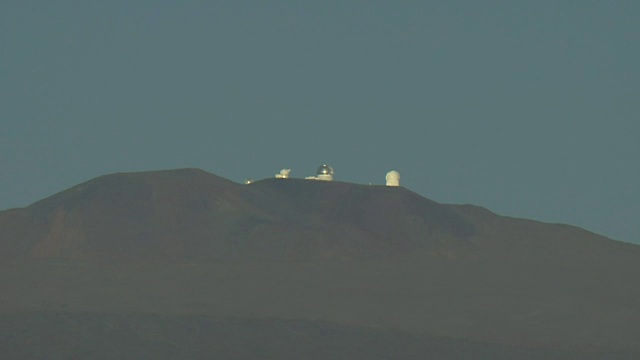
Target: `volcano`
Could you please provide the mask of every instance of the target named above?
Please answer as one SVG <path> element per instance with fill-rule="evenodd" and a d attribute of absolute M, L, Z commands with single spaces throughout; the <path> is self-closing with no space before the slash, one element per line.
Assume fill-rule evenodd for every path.
<path fill-rule="evenodd" d="M 576 227 L 500 216 L 480 206 L 440 204 L 404 188 L 294 179 L 265 179 L 245 186 L 197 169 L 176 170 L 106 175 L 78 185 L 23 208 L 0 211 L 0 352 L 11 358 L 247 358 L 305 358 L 572 359 L 637 359 L 640 351 L 640 246 L 619 242 Z"/>

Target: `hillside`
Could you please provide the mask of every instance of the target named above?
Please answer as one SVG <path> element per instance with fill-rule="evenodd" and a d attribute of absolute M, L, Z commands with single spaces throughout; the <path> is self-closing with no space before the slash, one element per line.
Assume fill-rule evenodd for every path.
<path fill-rule="evenodd" d="M 377 358 L 506 359 L 636 359 L 640 350 L 640 246 L 614 241 L 575 227 L 499 216 L 479 206 L 439 204 L 403 188 L 291 179 L 267 179 L 243 186 L 197 169 L 181 170 L 107 175 L 76 186 L 24 208 L 0 212 L 0 352 L 23 358 L 38 358 L 47 351 L 61 359 L 88 353 L 95 343 L 103 351 L 94 358 L 121 358 L 125 354 L 154 354 L 161 348 L 165 358 L 209 358 L 212 352 L 224 357 L 267 358 L 307 357 L 315 358 Z"/>
<path fill-rule="evenodd" d="M 385 257 L 415 251 L 442 251 L 465 243 L 474 232 L 474 227 L 452 208 L 423 198 L 405 189 L 331 182 L 308 181 L 296 179 L 267 179 L 248 186 L 236 184 L 198 170 L 179 170 L 175 171 L 109 175 L 86 182 L 22 209 L 0 213 L 2 253 L 12 257 L 49 258 L 208 259 L 222 260 L 245 259 L 268 260 L 357 259 Z"/>
<path fill-rule="evenodd" d="M 13 258 L 136 259 L 141 260 L 163 259 L 236 260 L 244 259 L 285 261 L 370 259 L 409 255 L 443 255 L 454 256 L 490 248 L 517 252 L 578 253 L 596 251 L 638 252 L 637 247 L 610 240 L 574 227 L 501 217 L 479 207 L 438 204 L 403 188 L 293 179 L 266 179 L 250 185 L 241 185 L 199 170 L 181 170 L 107 175 L 76 186 L 24 208 L 0 212 L 0 257 Z"/>

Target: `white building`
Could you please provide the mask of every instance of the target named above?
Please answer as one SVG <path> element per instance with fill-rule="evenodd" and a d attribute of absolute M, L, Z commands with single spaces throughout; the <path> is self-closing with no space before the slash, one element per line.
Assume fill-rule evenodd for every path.
<path fill-rule="evenodd" d="M 395 187 L 400 186 L 400 175 L 398 171 L 392 170 L 387 173 L 385 178 L 386 180 L 386 186 L 393 186 Z"/>
<path fill-rule="evenodd" d="M 279 173 L 275 175 L 275 178 L 278 178 L 285 179 L 290 177 L 291 169 L 282 169 Z"/>
<path fill-rule="evenodd" d="M 323 164 L 318 168 L 315 179 L 320 180 L 327 181 L 331 181 L 333 180 L 334 172 L 333 168 L 329 165 Z"/>

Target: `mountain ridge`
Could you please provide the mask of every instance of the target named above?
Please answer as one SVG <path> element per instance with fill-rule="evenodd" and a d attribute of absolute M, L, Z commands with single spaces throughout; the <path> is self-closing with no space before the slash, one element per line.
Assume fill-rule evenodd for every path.
<path fill-rule="evenodd" d="M 79 357 L 95 344 L 120 344 L 129 355 L 161 348 L 199 358 L 211 358 L 211 353 L 247 356 L 245 343 L 258 343 L 273 354 L 286 354 L 288 343 L 296 343 L 289 354 L 316 354 L 318 346 L 334 346 L 336 357 L 359 358 L 371 344 L 384 341 L 379 353 L 398 358 L 424 358 L 437 353 L 443 359 L 474 359 L 476 354 L 491 354 L 494 359 L 603 358 L 632 360 L 640 350 L 640 287 L 640 246 L 612 240 L 576 227 L 501 216 L 478 206 L 440 204 L 404 188 L 294 179 L 264 179 L 248 185 L 238 184 L 198 169 L 111 174 L 84 182 L 23 208 L 0 211 L 0 317 L 14 325 L 0 326 L 0 348 L 17 354 L 33 345 L 60 358 Z M 50 339 L 60 332 L 79 339 L 60 344 Z M 211 336 L 227 337 L 232 346 L 210 340 Z M 191 333 L 198 340 L 176 341 Z M 260 350 L 255 348 L 250 355 L 259 358 Z M 274 319 L 270 326 L 263 320 Z"/>
<path fill-rule="evenodd" d="M 248 185 L 239 184 L 199 169 L 189 169 L 109 174 L 89 180 L 22 208 L 0 212 L 0 256 L 92 258 L 104 256 L 112 258 L 195 258 L 215 260 L 244 258 L 280 260 L 361 259 L 400 255 L 415 252 L 430 254 L 458 254 L 493 246 L 513 246 L 517 243 L 528 248 L 542 245 L 557 248 L 569 242 L 574 246 L 615 241 L 573 226 L 506 217 L 477 206 L 440 204 L 405 188 L 297 179 L 264 179 Z"/>

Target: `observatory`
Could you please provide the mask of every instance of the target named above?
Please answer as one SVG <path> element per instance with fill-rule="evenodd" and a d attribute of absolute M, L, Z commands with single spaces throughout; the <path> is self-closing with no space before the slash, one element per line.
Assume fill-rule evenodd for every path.
<path fill-rule="evenodd" d="M 400 186 L 400 175 L 398 171 L 392 170 L 387 173 L 385 178 L 386 180 L 386 186 L 391 186 L 396 187 Z"/>
<path fill-rule="evenodd" d="M 282 169 L 279 173 L 275 175 L 275 179 L 276 178 L 286 179 L 290 177 L 291 169 Z"/>
<path fill-rule="evenodd" d="M 315 176 L 308 176 L 304 179 L 311 180 L 333 181 L 334 172 L 333 168 L 329 165 L 323 164 L 318 169 Z"/>
<path fill-rule="evenodd" d="M 333 179 L 334 171 L 332 167 L 328 165 L 324 164 L 318 168 L 316 175 L 316 180 L 332 181 Z"/>
<path fill-rule="evenodd" d="M 334 169 L 330 166 L 326 164 L 321 164 L 318 168 L 315 176 L 308 176 L 304 178 L 309 180 L 334 181 Z M 392 170 L 387 172 L 385 178 L 386 182 L 386 186 L 393 187 L 400 187 L 400 174 L 397 170 Z M 291 169 L 284 168 L 279 171 L 279 173 L 275 174 L 275 178 L 280 179 L 289 179 L 291 174 Z M 253 183 L 253 179 L 246 179 L 244 184 L 249 184 Z"/>

